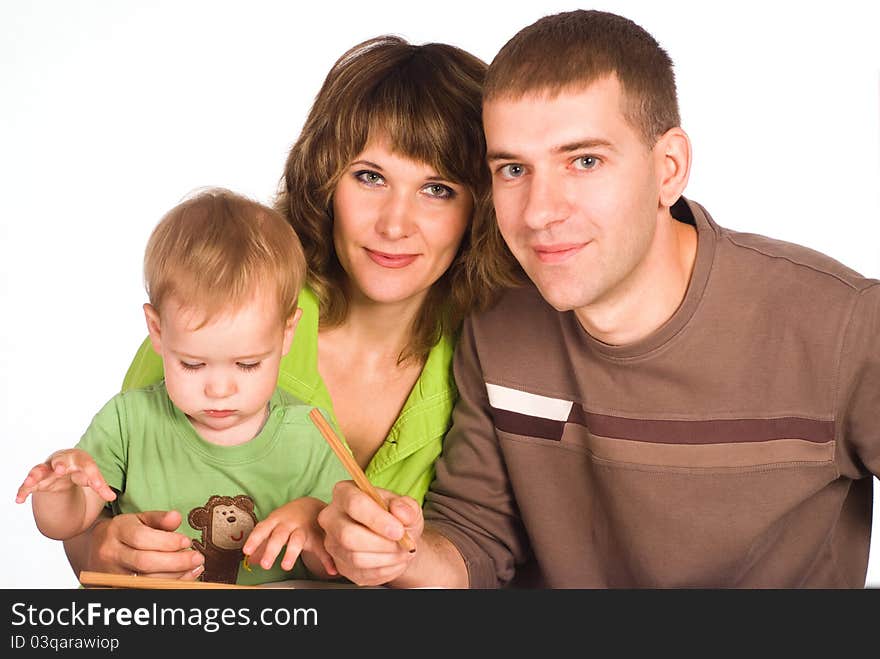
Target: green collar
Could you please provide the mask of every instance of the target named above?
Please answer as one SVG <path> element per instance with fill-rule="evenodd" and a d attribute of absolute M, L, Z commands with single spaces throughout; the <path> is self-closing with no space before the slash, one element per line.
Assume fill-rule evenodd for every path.
<path fill-rule="evenodd" d="M 444 335 L 429 353 L 425 364 L 399 415 L 365 472 L 370 478 L 392 465 L 402 460 L 436 438 L 437 414 L 448 418 L 449 401 L 456 395 L 451 373 L 451 365 L 454 348 L 454 337 Z M 338 432 L 339 427 L 328 391 L 318 371 L 318 326 L 319 314 L 317 297 L 310 288 L 305 288 L 300 295 L 299 306 L 303 311 L 289 354 L 282 359 L 278 384 L 307 403 L 325 409 Z"/>

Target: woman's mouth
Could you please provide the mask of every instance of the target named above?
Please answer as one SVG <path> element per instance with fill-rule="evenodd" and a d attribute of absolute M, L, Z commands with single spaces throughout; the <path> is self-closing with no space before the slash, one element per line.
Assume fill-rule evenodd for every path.
<path fill-rule="evenodd" d="M 371 260 L 383 267 L 393 269 L 403 268 L 411 264 L 418 258 L 419 254 L 396 254 L 386 253 L 364 248 Z"/>

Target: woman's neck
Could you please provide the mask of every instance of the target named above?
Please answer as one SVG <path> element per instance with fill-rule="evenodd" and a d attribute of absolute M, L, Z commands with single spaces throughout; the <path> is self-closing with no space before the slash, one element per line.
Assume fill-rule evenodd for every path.
<path fill-rule="evenodd" d="M 378 303 L 362 297 L 351 296 L 346 319 L 338 326 L 327 329 L 326 333 L 332 333 L 347 346 L 363 355 L 369 355 L 374 359 L 385 361 L 390 359 L 396 362 L 411 340 L 413 323 L 424 300 L 424 294 L 401 302 L 393 303 Z"/>

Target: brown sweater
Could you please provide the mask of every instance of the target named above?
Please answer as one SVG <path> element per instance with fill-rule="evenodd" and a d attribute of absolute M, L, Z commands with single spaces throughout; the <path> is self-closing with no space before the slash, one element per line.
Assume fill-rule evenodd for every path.
<path fill-rule="evenodd" d="M 471 587 L 493 587 L 512 583 L 552 587 L 864 587 L 871 529 L 872 475 L 880 472 L 880 282 L 864 278 L 828 257 L 802 247 L 718 227 L 700 205 L 688 201 L 677 206 L 677 218 L 697 224 L 699 251 L 686 297 L 672 318 L 649 337 L 634 344 L 612 347 L 592 339 L 570 312 L 558 313 L 531 286 L 511 291 L 496 307 L 465 322 L 454 371 L 461 395 L 425 507 L 427 520 L 455 544 L 467 563 Z"/>

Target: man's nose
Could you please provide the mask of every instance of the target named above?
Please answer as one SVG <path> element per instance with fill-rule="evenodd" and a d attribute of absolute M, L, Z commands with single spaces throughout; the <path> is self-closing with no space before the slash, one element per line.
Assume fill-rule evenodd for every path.
<path fill-rule="evenodd" d="M 536 171 L 531 177 L 526 204 L 523 215 L 525 223 L 533 230 L 542 230 L 555 223 L 566 219 L 570 212 L 570 206 L 565 193 L 563 180 L 553 174 Z"/>
<path fill-rule="evenodd" d="M 389 240 L 396 240 L 408 237 L 415 231 L 413 219 L 415 210 L 412 196 L 404 192 L 392 192 L 380 208 L 375 230 L 383 237 Z"/>

